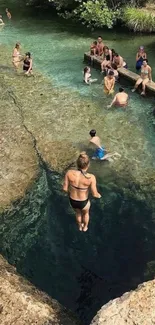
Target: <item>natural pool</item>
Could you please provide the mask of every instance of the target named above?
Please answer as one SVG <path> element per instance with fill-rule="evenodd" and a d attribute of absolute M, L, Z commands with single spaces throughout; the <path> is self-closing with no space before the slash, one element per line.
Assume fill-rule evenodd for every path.
<path fill-rule="evenodd" d="M 38 286 L 45 290 L 64 305 L 76 312 L 87 324 L 102 304 L 135 286 L 145 278 L 147 261 L 154 260 L 155 227 L 154 222 L 154 160 L 155 155 L 154 138 L 154 130 L 152 122 L 152 111 L 154 104 L 154 100 L 150 98 L 142 98 L 137 94 L 131 95 L 129 86 L 125 86 L 130 95 L 130 103 L 126 111 L 112 109 L 108 112 L 106 107 L 111 99 L 107 99 L 103 93 L 102 78 L 97 71 L 93 71 L 94 75 L 98 77 L 99 83 L 85 88 L 82 82 L 83 54 L 87 49 L 91 41 L 97 34 L 79 30 L 76 26 L 46 15 L 46 19 L 40 12 L 37 19 L 25 12 L 25 15 L 14 14 L 12 22 L 1 30 L 1 42 L 11 51 L 16 40 L 21 41 L 24 50 L 32 52 L 34 59 L 34 65 L 45 77 L 45 85 L 41 90 L 32 79 L 23 81 L 10 72 L 10 84 L 21 96 L 21 102 L 25 104 L 24 111 L 25 122 L 38 138 L 40 134 L 45 133 L 49 140 L 72 142 L 77 148 L 87 148 L 88 131 L 92 128 L 96 128 L 104 144 L 112 150 L 116 150 L 122 155 L 121 159 L 116 161 L 112 164 L 92 163 L 91 170 L 96 174 L 99 187 L 103 197 L 100 203 L 93 201 L 91 213 L 91 220 L 89 232 L 85 235 L 77 231 L 72 211 L 69 206 L 68 201 L 61 191 L 61 175 L 41 166 L 40 177 L 25 200 L 12 211 L 3 216 L 1 227 L 1 249 L 11 262 L 16 264 L 19 271 L 25 275 Z M 115 48 L 126 58 L 130 68 L 134 70 L 134 60 L 137 47 L 143 44 L 148 50 L 150 61 L 153 67 L 154 36 L 132 36 L 132 34 L 120 34 L 114 31 L 109 33 L 104 32 L 103 37 L 106 43 Z M 29 107 L 27 98 L 23 98 L 24 90 L 32 87 L 37 89 L 45 95 L 45 99 L 40 100 L 41 105 L 34 104 L 33 110 Z M 49 89 L 46 85 L 46 79 L 51 80 L 58 93 L 52 94 L 49 98 Z"/>

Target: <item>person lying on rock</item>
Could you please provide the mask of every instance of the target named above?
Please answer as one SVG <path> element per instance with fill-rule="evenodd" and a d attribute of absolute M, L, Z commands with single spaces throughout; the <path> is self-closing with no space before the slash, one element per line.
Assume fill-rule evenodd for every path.
<path fill-rule="evenodd" d="M 96 182 L 96 178 L 93 174 L 87 173 L 90 164 L 88 154 L 87 156 L 86 152 L 81 152 L 77 160 L 77 170 L 70 170 L 66 173 L 63 186 L 63 190 L 69 194 L 70 203 L 76 214 L 76 220 L 79 230 L 82 231 L 86 232 L 88 229 L 89 217 L 90 201 L 88 196 L 89 194 L 89 189 L 94 197 L 97 198 L 101 198 L 101 194 L 97 191 Z"/>
<path fill-rule="evenodd" d="M 113 106 L 124 107 L 126 107 L 128 103 L 128 94 L 126 93 L 125 92 L 123 88 L 121 87 L 120 86 L 119 91 L 115 96 L 110 105 L 106 106 L 109 108 Z"/>
<path fill-rule="evenodd" d="M 132 88 L 132 92 L 135 92 L 138 87 L 142 84 L 142 90 L 141 95 L 145 95 L 146 93 L 146 85 L 149 81 L 152 82 L 152 70 L 150 66 L 148 65 L 148 61 L 147 59 L 143 59 L 143 63 L 141 67 L 141 72 L 140 76 L 136 82 L 136 83 L 133 89 Z"/>
<path fill-rule="evenodd" d="M 101 141 L 99 137 L 96 135 L 96 131 L 97 130 L 93 129 L 89 132 L 90 137 L 91 137 L 89 141 L 92 145 L 93 143 L 93 147 L 95 147 L 95 152 L 92 158 L 94 160 L 103 160 L 114 161 L 111 159 L 113 156 L 114 160 L 117 156 L 121 157 L 120 156 L 117 152 L 112 153 L 108 153 L 106 149 L 101 145 Z"/>

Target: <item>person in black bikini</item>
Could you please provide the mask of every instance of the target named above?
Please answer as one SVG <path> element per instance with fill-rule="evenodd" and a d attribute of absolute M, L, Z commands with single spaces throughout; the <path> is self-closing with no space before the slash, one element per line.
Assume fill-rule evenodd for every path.
<path fill-rule="evenodd" d="M 101 72 L 104 72 L 106 69 L 107 68 L 111 66 L 112 58 L 112 52 L 106 45 L 104 48 L 104 59 L 101 64 Z"/>
<path fill-rule="evenodd" d="M 32 74 L 32 60 L 30 52 L 27 52 L 25 55 L 25 57 L 23 61 L 23 71 L 24 71 L 26 75 L 31 74 Z"/>
<path fill-rule="evenodd" d="M 89 193 L 89 189 L 90 189 L 93 196 L 97 198 L 101 198 L 101 195 L 98 193 L 96 185 L 96 179 L 94 175 L 92 174 L 87 173 L 87 171 L 89 167 L 89 159 L 88 155 L 84 152 L 82 152 L 79 156 L 77 160 L 77 170 L 70 170 L 66 173 L 63 186 L 63 190 L 69 194 L 70 203 L 73 209 L 75 210 L 76 214 L 76 221 L 78 225 L 79 230 L 84 232 L 88 230 L 89 217 L 90 201 L 88 197 Z"/>

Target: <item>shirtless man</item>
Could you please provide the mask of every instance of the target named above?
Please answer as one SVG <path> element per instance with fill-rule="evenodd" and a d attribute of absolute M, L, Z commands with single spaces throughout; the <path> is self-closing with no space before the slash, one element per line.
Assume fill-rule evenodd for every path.
<path fill-rule="evenodd" d="M 102 56 L 102 55 L 104 51 L 104 44 L 101 36 L 99 36 L 97 42 L 97 51 L 96 52 L 98 56 Z"/>
<path fill-rule="evenodd" d="M 88 155 L 84 152 L 82 152 L 79 156 L 77 160 L 77 170 L 70 170 L 66 173 L 63 186 L 63 190 L 69 194 L 70 203 L 76 214 L 76 221 L 78 225 L 79 230 L 82 231 L 86 232 L 88 229 L 89 217 L 90 201 L 88 195 L 89 195 L 89 191 L 90 189 L 93 196 L 93 197 L 97 198 L 101 198 L 101 194 L 97 191 L 96 182 L 96 177 L 92 174 L 87 173 L 87 171 L 89 167 L 89 159 Z"/>
<path fill-rule="evenodd" d="M 99 137 L 96 134 L 96 130 L 92 129 L 89 133 L 90 137 L 91 137 L 89 141 L 89 142 L 94 145 L 92 146 L 96 148 L 95 153 L 93 157 L 91 158 L 94 160 L 98 159 L 99 160 L 107 160 L 111 161 L 111 158 L 117 156 L 121 156 L 116 152 L 112 154 L 113 153 L 107 153 L 106 149 L 101 145 L 101 141 Z"/>
<path fill-rule="evenodd" d="M 114 93 L 115 80 L 114 73 L 111 69 L 108 73 L 108 75 L 104 77 L 104 93 L 109 95 Z"/>
<path fill-rule="evenodd" d="M 112 107 L 113 105 L 121 107 L 126 107 L 128 103 L 128 95 L 129 94 L 125 93 L 124 89 L 120 87 L 119 90 L 119 91 L 115 96 L 113 100 L 109 106 L 108 104 L 108 108 Z"/>
<path fill-rule="evenodd" d="M 117 53 L 115 53 L 113 59 L 113 63 L 118 67 L 116 68 L 121 68 L 126 67 L 126 62 L 124 62 L 123 58 Z"/>

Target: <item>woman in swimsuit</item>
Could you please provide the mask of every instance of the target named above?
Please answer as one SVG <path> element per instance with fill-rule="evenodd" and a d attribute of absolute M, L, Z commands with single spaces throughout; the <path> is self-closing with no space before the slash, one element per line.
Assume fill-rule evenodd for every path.
<path fill-rule="evenodd" d="M 90 85 L 92 83 L 97 81 L 97 79 L 92 79 L 91 76 L 91 71 L 89 67 L 85 67 L 83 71 L 84 78 L 83 79 L 84 83 Z"/>
<path fill-rule="evenodd" d="M 145 95 L 146 84 L 150 81 L 151 83 L 152 79 L 152 72 L 151 74 L 152 70 L 151 68 L 148 64 L 148 60 L 144 58 L 143 63 L 141 67 L 141 74 L 137 81 L 136 82 L 136 83 L 133 89 L 132 88 L 132 92 L 135 92 L 139 85 L 142 84 L 142 90 L 141 95 Z"/>
<path fill-rule="evenodd" d="M 32 74 L 32 60 L 30 52 L 27 52 L 25 55 L 25 57 L 23 63 L 23 71 L 24 71 L 26 75 L 31 74 Z"/>
<path fill-rule="evenodd" d="M 101 72 L 105 72 L 103 71 L 107 68 L 105 67 L 109 67 L 111 66 L 112 58 L 112 52 L 106 45 L 104 48 L 104 59 L 102 63 L 101 64 Z"/>
<path fill-rule="evenodd" d="M 140 70 L 143 63 L 143 60 L 146 59 L 147 59 L 147 55 L 146 54 L 143 46 L 140 46 L 138 51 L 136 55 L 136 69 L 139 70 Z"/>
<path fill-rule="evenodd" d="M 20 47 L 20 43 L 16 43 L 15 47 L 13 51 L 13 56 L 12 54 L 13 59 L 12 62 L 15 68 L 18 69 L 19 65 L 21 61 Z"/>
<path fill-rule="evenodd" d="M 63 190 L 69 194 L 70 203 L 73 209 L 75 210 L 76 214 L 76 221 L 78 225 L 79 230 L 84 232 L 88 230 L 89 217 L 90 201 L 88 197 L 90 188 L 92 195 L 96 198 L 101 198 L 101 195 L 98 193 L 96 185 L 96 179 L 94 175 L 92 174 L 87 173 L 87 171 L 89 167 L 89 159 L 88 155 L 84 152 L 82 152 L 79 156 L 77 160 L 77 170 L 70 170 L 66 173 L 63 186 Z"/>

